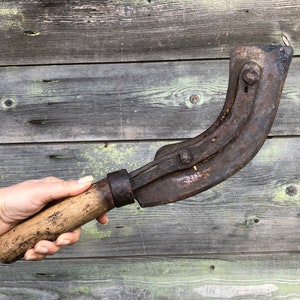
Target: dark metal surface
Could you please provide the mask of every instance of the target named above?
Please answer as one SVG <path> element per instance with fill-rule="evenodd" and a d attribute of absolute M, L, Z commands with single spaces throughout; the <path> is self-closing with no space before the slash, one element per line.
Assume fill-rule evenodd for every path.
<path fill-rule="evenodd" d="M 268 135 L 275 117 L 284 83 L 293 54 L 293 48 L 274 45 L 259 47 L 237 47 L 232 53 L 230 63 L 230 72 L 228 89 L 225 104 L 219 116 L 213 125 L 199 136 L 184 142 L 162 147 L 157 153 L 154 161 L 139 169 L 129 174 L 130 180 L 135 197 L 142 207 L 165 204 L 189 197 L 205 190 L 227 179 L 245 166 L 256 154 L 262 146 Z"/>
<path fill-rule="evenodd" d="M 120 207 L 125 206 L 125 205 L 134 203 L 134 197 L 129 177 L 127 170 L 123 169 L 118 171 L 117 171 L 107 174 L 107 180 L 110 187 L 115 207 Z"/>

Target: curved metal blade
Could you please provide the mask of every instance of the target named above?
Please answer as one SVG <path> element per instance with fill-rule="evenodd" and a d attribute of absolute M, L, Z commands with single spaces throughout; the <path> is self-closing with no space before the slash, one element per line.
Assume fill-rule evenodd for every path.
<path fill-rule="evenodd" d="M 199 136 L 184 142 L 162 147 L 157 153 L 154 161 L 143 167 L 129 174 L 130 180 L 135 197 L 142 207 L 165 204 L 187 198 L 205 190 L 227 179 L 245 166 L 256 154 L 262 146 L 269 133 L 277 111 L 281 94 L 293 53 L 292 47 L 270 46 L 261 47 L 239 47 L 233 50 L 230 61 L 230 72 L 228 89 L 225 103 L 221 113 L 213 125 Z"/>

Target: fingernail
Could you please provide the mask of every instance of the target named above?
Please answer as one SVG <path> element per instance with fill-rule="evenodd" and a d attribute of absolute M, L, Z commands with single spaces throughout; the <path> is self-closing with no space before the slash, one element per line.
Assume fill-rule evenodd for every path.
<path fill-rule="evenodd" d="M 102 224 L 104 225 L 108 225 L 109 222 L 108 217 L 104 220 L 106 221 Z"/>
<path fill-rule="evenodd" d="M 79 185 L 83 185 L 90 184 L 92 183 L 94 178 L 92 177 L 94 176 L 86 176 L 81 178 L 77 181 Z"/>
<path fill-rule="evenodd" d="M 38 257 L 34 254 L 26 254 L 24 258 L 26 258 L 24 259 L 29 261 L 32 260 L 36 260 L 37 258 Z"/>
<path fill-rule="evenodd" d="M 34 248 L 34 251 L 40 254 L 47 254 L 48 253 L 48 249 L 46 247 L 38 246 L 37 246 L 35 250 Z"/>
<path fill-rule="evenodd" d="M 57 246 L 66 246 L 71 244 L 71 241 L 66 239 L 58 239 L 56 243 Z"/>

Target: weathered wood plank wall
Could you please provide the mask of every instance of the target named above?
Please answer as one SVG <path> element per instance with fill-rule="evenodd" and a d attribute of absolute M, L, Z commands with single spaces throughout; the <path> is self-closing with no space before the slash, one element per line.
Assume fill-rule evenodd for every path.
<path fill-rule="evenodd" d="M 297 56 L 300 50 L 297 14 L 299 7 L 299 1 L 245 1 L 229 0 L 207 1 L 202 0 L 190 1 L 143 0 L 139 1 L 126 0 L 88 1 L 1 1 L 1 29 L 8 33 L 2 38 L 1 56 L 6 58 L 0 63 L 9 65 L 22 64 L 61 64 L 70 63 L 135 61 L 222 58 L 227 58 L 232 48 L 238 44 L 258 44 L 281 43 L 283 39 L 288 41 L 294 46 Z"/>
<path fill-rule="evenodd" d="M 157 149 L 163 144 L 191 137 L 206 129 L 216 118 L 224 102 L 228 77 L 228 59 L 231 48 L 243 44 L 289 43 L 294 47 L 295 57 L 286 83 L 279 110 L 270 137 L 257 157 L 243 170 L 227 181 L 193 198 L 167 206 L 142 209 L 135 205 L 114 210 L 109 214 L 110 223 L 105 227 L 92 222 L 84 226 L 82 238 L 79 243 L 40 263 L 19 262 L 10 266 L 0 265 L 0 299 L 60 299 L 202 299 L 256 299 L 299 298 L 300 184 L 299 68 L 300 36 L 298 17 L 300 10 L 300 1 L 234 1 L 174 0 L 72 1 L 0 1 L 0 156 L 0 187 L 28 179 L 52 175 L 67 179 L 92 174 L 99 180 L 107 173 L 124 167 L 131 171 L 152 159 Z M 190 95 L 199 95 L 199 103 L 190 103 Z"/>
<path fill-rule="evenodd" d="M 215 120 L 223 105 L 227 89 L 228 75 L 228 60 L 211 61 L 150 63 L 142 64 L 112 64 L 53 66 L 27 67 L 5 67 L 0 69 L 0 88 L 2 92 L 0 116 L 3 124 L 0 129 L 0 141 L 6 143 L 75 141 L 172 139 L 193 137 L 208 128 Z M 300 93 L 299 88 L 300 75 L 298 71 L 300 66 L 300 60 L 295 57 L 286 85 L 276 120 L 271 132 L 274 136 L 296 135 L 300 133 L 299 115 L 300 111 L 298 101 Z M 199 96 L 199 102 L 192 104 L 189 98 L 195 94 Z"/>

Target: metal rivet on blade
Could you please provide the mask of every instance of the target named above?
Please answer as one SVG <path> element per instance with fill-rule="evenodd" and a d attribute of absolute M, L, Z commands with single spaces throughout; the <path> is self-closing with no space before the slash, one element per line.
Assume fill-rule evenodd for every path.
<path fill-rule="evenodd" d="M 179 158 L 182 164 L 188 164 L 192 162 L 193 160 L 193 156 L 190 150 L 186 149 L 182 149 L 184 150 L 180 150 L 179 154 Z"/>

